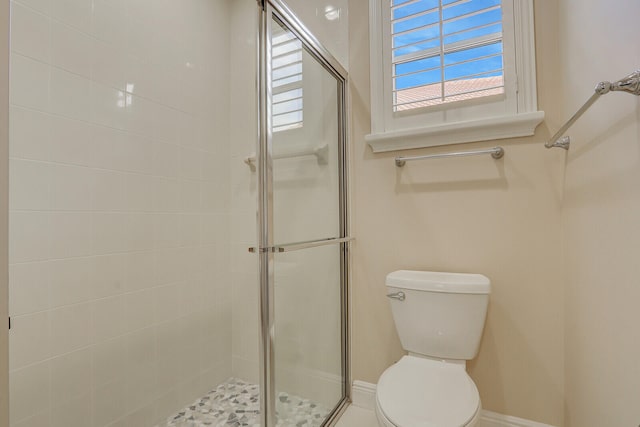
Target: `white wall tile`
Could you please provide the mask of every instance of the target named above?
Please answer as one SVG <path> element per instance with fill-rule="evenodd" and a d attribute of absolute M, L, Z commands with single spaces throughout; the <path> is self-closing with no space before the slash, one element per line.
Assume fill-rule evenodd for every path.
<path fill-rule="evenodd" d="M 165 178 L 156 178 L 154 186 L 154 211 L 159 212 L 178 212 L 180 211 L 182 192 L 181 182 L 176 179 Z"/>
<path fill-rule="evenodd" d="M 51 359 L 51 381 L 52 401 L 53 407 L 68 401 L 75 397 L 87 395 L 91 388 L 91 349 L 84 349 L 76 351 Z"/>
<path fill-rule="evenodd" d="M 50 354 L 50 339 L 49 328 L 50 322 L 49 313 L 45 311 L 33 314 L 13 317 L 10 334 L 9 357 L 10 370 L 18 369 L 28 365 L 48 359 Z"/>
<path fill-rule="evenodd" d="M 11 77 L 11 83 L 10 100 L 11 104 L 31 108 L 38 110 L 45 111 L 49 111 L 49 94 L 50 72 L 50 66 L 18 54 L 12 54 L 10 59 Z"/>
<path fill-rule="evenodd" d="M 180 313 L 180 308 L 178 303 L 180 294 L 180 290 L 183 285 L 181 282 L 177 284 L 172 284 L 161 286 L 154 288 L 155 318 L 156 322 L 161 323 L 176 318 Z"/>
<path fill-rule="evenodd" d="M 52 222 L 51 213 L 35 212 L 10 212 L 9 219 L 9 257 L 12 263 L 42 260 L 50 258 L 52 254 L 52 243 L 51 238 L 52 228 Z"/>
<path fill-rule="evenodd" d="M 156 179 L 148 175 L 144 175 L 135 173 L 129 173 L 124 176 L 125 183 L 124 194 L 125 210 L 140 212 L 152 212 L 154 209 L 154 194 Z"/>
<path fill-rule="evenodd" d="M 125 61 L 127 91 L 137 96 L 145 98 L 160 103 L 163 99 L 164 88 L 171 83 L 164 64 L 155 64 L 136 56 L 131 55 L 127 55 Z"/>
<path fill-rule="evenodd" d="M 92 34 L 99 39 L 113 46 L 117 49 L 123 48 L 126 43 L 128 31 L 127 19 L 125 15 L 123 0 L 95 0 L 94 5 L 92 19 Z M 119 31 L 113 31 L 116 27 Z"/>
<path fill-rule="evenodd" d="M 14 0 L 11 97 L 10 304 L 14 318 L 12 358 L 12 426 L 117 427 L 151 425 L 187 402 L 230 374 L 230 330 L 231 314 L 212 317 L 220 347 L 200 342 L 204 319 L 195 313 L 201 310 L 225 311 L 215 299 L 231 300 L 212 283 L 225 281 L 231 263 L 222 248 L 229 238 L 229 199 L 227 153 L 220 148 L 228 142 L 228 114 L 220 101 L 230 99 L 228 86 L 216 81 L 228 78 L 228 70 L 213 67 L 209 57 L 227 50 L 227 23 L 223 18 L 209 38 L 201 1 L 177 4 L 166 0 Z M 227 5 L 216 1 L 215 11 L 227 16 Z M 28 398 L 41 397 L 42 405 L 34 405 Z M 53 408 L 49 390 L 56 392 Z M 45 365 L 37 361 L 53 356 Z M 205 208 L 213 215 L 201 216 Z M 156 28 L 174 28 L 169 33 Z"/>
<path fill-rule="evenodd" d="M 91 394 L 88 392 L 82 395 L 74 397 L 58 405 L 53 406 L 51 412 L 51 427 L 85 427 L 91 424 Z"/>
<path fill-rule="evenodd" d="M 231 231 L 230 235 L 233 236 L 235 241 L 249 244 L 255 242 L 257 239 L 256 221 L 257 217 L 254 212 L 242 212 L 232 215 L 230 219 L 231 223 Z"/>
<path fill-rule="evenodd" d="M 58 212 L 50 214 L 51 227 L 50 231 L 51 239 L 51 254 L 52 258 L 63 258 L 85 256 L 92 254 L 93 225 L 92 214 L 88 212 Z"/>
<path fill-rule="evenodd" d="M 100 40 L 94 40 L 91 52 L 91 76 L 93 81 L 122 91 L 126 91 L 126 85 L 125 76 L 123 68 L 123 59 L 122 50 L 114 45 Z M 94 18 L 96 14 L 94 11 Z"/>
<path fill-rule="evenodd" d="M 223 234 L 224 230 L 228 228 L 228 216 L 224 214 L 210 214 L 203 214 L 201 218 L 201 238 L 203 244 L 212 244 L 221 240 L 226 241 L 223 236 L 229 237 L 229 233 Z"/>
<path fill-rule="evenodd" d="M 153 158 L 152 154 L 154 149 L 154 142 L 148 138 L 138 135 L 129 134 L 125 136 L 126 145 L 125 143 L 125 168 L 127 171 L 144 174 L 149 174 L 153 173 Z"/>
<path fill-rule="evenodd" d="M 198 181 L 188 180 L 182 180 L 180 183 L 180 193 L 179 197 L 180 209 L 184 212 L 189 212 L 194 213 L 203 211 L 203 200 L 202 193 L 209 194 L 211 189 L 207 186 Z"/>
<path fill-rule="evenodd" d="M 81 167 L 65 165 L 53 165 L 51 172 L 51 192 L 52 206 L 53 210 L 70 211 L 90 211 L 93 205 L 94 191 L 94 181 L 95 175 L 91 169 L 85 167 Z"/>
<path fill-rule="evenodd" d="M 130 102 L 130 98 L 123 90 L 110 87 L 99 83 L 93 82 L 91 89 L 91 119 L 93 122 L 101 125 L 118 129 L 126 129 L 129 125 L 128 103 Z"/>
<path fill-rule="evenodd" d="M 52 355 L 60 355 L 74 351 L 85 347 L 90 344 L 91 320 L 91 303 L 83 303 L 55 309 L 50 312 L 51 330 L 51 351 Z"/>
<path fill-rule="evenodd" d="M 187 148 L 204 150 L 206 147 L 198 137 L 199 120 L 194 115 L 184 112 L 178 116 L 178 140 L 180 145 Z M 180 94 L 175 94 L 174 97 L 178 98 Z M 177 105 L 175 101 L 170 104 L 173 105 Z"/>
<path fill-rule="evenodd" d="M 44 14 L 48 14 L 50 10 L 50 6 L 51 0 L 15 0 L 11 3 L 19 3 L 33 9 L 43 13 Z"/>
<path fill-rule="evenodd" d="M 11 106 L 10 111 L 10 122 L 9 127 L 10 137 L 10 149 L 9 154 L 11 158 L 20 158 L 34 160 L 49 160 L 50 152 L 50 117 L 48 114 L 15 106 Z M 39 124 L 34 127 L 34 123 Z"/>
<path fill-rule="evenodd" d="M 201 240 L 201 235 L 200 220 L 201 216 L 198 214 L 182 214 L 181 217 L 181 246 L 187 246 L 191 247 L 198 246 Z"/>
<path fill-rule="evenodd" d="M 50 116 L 50 133 L 49 137 L 50 141 L 50 152 L 49 159 L 54 162 L 86 166 L 89 165 L 94 154 L 94 145 L 92 142 L 92 126 L 88 123 L 59 116 Z"/>
<path fill-rule="evenodd" d="M 121 295 L 113 297 L 103 298 L 93 301 L 92 305 L 93 319 L 93 329 L 92 334 L 94 342 L 102 342 L 125 334 L 125 297 Z"/>
<path fill-rule="evenodd" d="M 93 289 L 91 281 L 92 259 L 85 257 L 49 261 L 48 269 L 50 276 L 49 280 L 50 286 L 50 306 L 53 308 L 88 301 L 93 298 Z"/>
<path fill-rule="evenodd" d="M 127 233 L 128 239 L 127 244 L 128 250 L 135 251 L 142 251 L 154 249 L 154 230 L 153 215 L 150 213 L 133 213 L 128 216 Z"/>
<path fill-rule="evenodd" d="M 19 3 L 11 2 L 11 21 L 12 25 L 11 38 L 11 49 L 13 51 L 32 58 L 49 64 L 50 58 L 50 31 L 51 21 L 49 17 L 32 9 L 25 7 Z"/>
<path fill-rule="evenodd" d="M 55 114 L 78 120 L 89 121 L 91 117 L 91 83 L 89 79 L 76 75 L 64 70 L 53 67 L 51 68 L 50 99 L 51 111 Z"/>
<path fill-rule="evenodd" d="M 77 29 L 86 33 L 91 33 L 92 11 L 92 4 L 91 0 L 51 0 L 51 16 Z"/>
<path fill-rule="evenodd" d="M 116 129 L 100 126 L 95 126 L 91 128 L 91 139 L 93 143 L 93 155 L 91 159 L 91 166 L 99 168 L 121 171 L 125 170 L 124 166 L 125 160 L 124 156 L 125 136 L 125 132 Z"/>
<path fill-rule="evenodd" d="M 48 262 L 36 262 L 32 263 L 13 264 L 9 266 L 9 303 L 10 315 L 15 316 L 23 314 L 27 314 L 49 309 L 49 287 L 50 279 Z"/>
<path fill-rule="evenodd" d="M 156 403 L 147 403 L 135 410 L 125 416 L 124 423 L 124 427 L 133 427 L 145 425 L 152 425 L 156 423 L 155 415 L 156 409 Z M 128 409 L 132 406 L 129 399 L 130 396 L 135 396 L 133 388 L 134 384 L 133 385 L 133 378 L 130 382 L 132 383 L 127 385 L 125 399 L 125 403 Z M 143 387 L 142 390 L 137 393 L 144 397 L 146 391 Z M 138 398 L 133 402 L 139 402 Z M 143 398 L 141 402 L 145 402 Z"/>
<path fill-rule="evenodd" d="M 125 322 L 125 329 L 128 331 L 136 331 L 153 325 L 154 321 L 154 293 L 153 289 L 147 289 L 145 290 L 124 294 L 125 310 L 124 316 Z"/>
<path fill-rule="evenodd" d="M 51 25 L 51 64 L 70 72 L 87 78 L 91 78 L 93 41 L 88 35 L 59 22 L 54 20 Z"/>
<path fill-rule="evenodd" d="M 139 16 L 133 16 L 127 9 L 127 20 L 125 21 L 127 24 L 127 44 L 125 48 L 128 54 L 138 58 L 149 59 L 151 55 L 150 49 L 152 45 L 154 37 L 153 25 L 146 19 L 142 20 Z M 131 2 L 127 2 L 127 8 L 128 10 Z M 145 16 L 149 16 L 144 14 L 138 14 Z"/>
<path fill-rule="evenodd" d="M 99 387 L 114 381 L 121 380 L 126 376 L 126 363 L 127 353 L 125 336 L 122 336 L 111 340 L 100 342 L 91 347 L 92 353 L 92 383 L 94 387 Z"/>
<path fill-rule="evenodd" d="M 94 388 L 92 397 L 93 405 L 93 426 L 106 426 L 110 423 L 115 421 L 126 414 L 125 397 L 125 382 L 122 380 L 117 380 L 99 387 Z"/>
<path fill-rule="evenodd" d="M 187 179 L 194 180 L 198 180 L 202 178 L 202 152 L 186 148 L 182 148 L 180 151 L 180 174 L 182 178 Z"/>
<path fill-rule="evenodd" d="M 92 281 L 94 298 L 101 298 L 120 294 L 124 292 L 124 264 L 127 254 L 112 254 L 114 255 L 95 256 L 91 258 L 92 264 Z"/>
<path fill-rule="evenodd" d="M 140 370 L 144 367 L 148 367 L 155 362 L 157 358 L 156 341 L 157 328 L 145 328 L 133 332 L 125 336 L 126 356 L 126 362 L 127 366 L 125 370 L 126 375 L 128 376 Z"/>
<path fill-rule="evenodd" d="M 173 283 L 179 281 L 183 272 L 181 269 L 182 260 L 180 258 L 181 253 L 179 248 L 174 249 L 160 249 L 156 251 L 156 269 L 157 279 L 159 284 Z"/>
<path fill-rule="evenodd" d="M 92 210 L 99 211 L 122 211 L 126 209 L 124 194 L 124 186 L 126 174 L 107 170 L 94 170 L 90 171 L 93 175 L 92 199 Z"/>
<path fill-rule="evenodd" d="M 50 412 L 49 408 L 40 408 L 40 413 L 30 416 L 22 420 L 11 425 L 18 427 L 50 427 Z"/>
<path fill-rule="evenodd" d="M 9 192 L 11 208 L 15 210 L 44 210 L 51 209 L 52 205 L 51 183 L 52 175 L 52 168 L 50 164 L 44 162 L 14 159 L 12 159 L 9 166 L 11 178 Z"/>
<path fill-rule="evenodd" d="M 156 283 L 156 256 L 154 252 L 148 251 L 130 253 L 126 254 L 124 260 L 125 291 L 134 291 L 153 287 Z"/>
<path fill-rule="evenodd" d="M 127 242 L 128 238 L 127 233 L 127 226 L 128 216 L 124 213 L 95 212 L 93 215 L 92 239 L 93 243 L 93 254 L 107 254 L 126 251 L 128 248 Z"/>
<path fill-rule="evenodd" d="M 153 218 L 154 224 L 154 244 L 156 249 L 165 248 L 174 248 L 180 246 L 180 215 L 168 213 L 166 214 L 155 214 Z"/>
<path fill-rule="evenodd" d="M 10 377 L 10 422 L 12 425 L 18 421 L 40 412 L 44 408 L 49 408 L 51 403 L 50 382 L 50 365 L 48 361 L 36 364 L 17 370 L 11 372 Z M 33 404 L 34 400 L 38 405 Z"/>
<path fill-rule="evenodd" d="M 180 150 L 179 146 L 173 144 L 159 142 L 154 144 L 153 161 L 154 162 L 153 169 L 153 174 L 168 177 L 176 177 L 179 175 L 180 159 Z"/>

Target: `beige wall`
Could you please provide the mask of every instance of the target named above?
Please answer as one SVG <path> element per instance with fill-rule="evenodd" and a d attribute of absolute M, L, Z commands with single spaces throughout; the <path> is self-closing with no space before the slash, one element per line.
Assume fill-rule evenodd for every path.
<path fill-rule="evenodd" d="M 542 143 L 560 123 L 555 80 L 557 73 L 556 2 L 536 2 L 536 14 L 539 108 L 546 112 L 547 118 L 534 137 L 500 141 L 506 152 L 504 160 L 496 161 L 483 157 L 442 160 L 409 164 L 402 171 L 396 168 L 392 158 L 399 153 L 373 154 L 362 138 L 369 132 L 369 61 L 367 1 L 353 0 L 350 4 L 350 64 L 353 113 L 352 143 L 354 168 L 353 208 L 354 250 L 353 317 L 353 378 L 376 383 L 380 373 L 403 354 L 385 296 L 384 275 L 399 268 L 483 273 L 492 279 L 493 288 L 485 332 L 478 357 L 470 363 L 469 370 L 479 389 L 484 409 L 561 426 L 563 415 L 563 285 L 561 270 L 560 207 L 563 152 L 544 150 Z M 452 148 L 407 151 L 402 154 L 421 154 L 441 152 Z M 466 148 L 488 147 L 497 143 L 489 142 L 462 146 Z"/>
<path fill-rule="evenodd" d="M 610 426 L 637 426 L 640 422 L 640 407 L 637 400 L 640 387 L 640 345 L 638 338 L 640 287 L 638 277 L 638 252 L 640 238 L 640 98 L 620 93 L 611 93 L 600 99 L 569 132 L 573 141 L 566 162 L 565 202 L 563 206 L 566 255 L 566 425 L 585 427 Z M 617 79 L 640 67 L 640 48 L 638 48 L 640 5 L 636 0 L 622 0 L 613 4 L 603 0 L 565 0 L 561 3 L 559 19 L 563 86 L 560 94 L 564 102 L 564 115 L 572 114 L 587 98 L 596 82 Z"/>
<path fill-rule="evenodd" d="M 4 319 L 8 317 L 8 227 L 8 116 L 9 97 L 8 99 L 9 77 L 9 1 L 0 1 L 0 131 L 0 326 L 4 323 Z M 8 388 L 8 329 L 0 327 L 0 422 L 0 427 L 7 427 L 9 424 L 8 407 L 9 409 Z"/>

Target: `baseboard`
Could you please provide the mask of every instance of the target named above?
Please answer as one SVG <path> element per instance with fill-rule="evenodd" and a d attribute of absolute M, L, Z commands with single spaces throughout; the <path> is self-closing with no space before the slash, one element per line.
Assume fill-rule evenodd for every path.
<path fill-rule="evenodd" d="M 373 410 L 375 409 L 375 399 L 376 385 L 364 381 L 354 380 L 352 387 L 351 399 L 353 405 L 364 409 Z"/>
<path fill-rule="evenodd" d="M 479 422 L 477 427 L 553 427 L 553 426 L 512 416 L 501 414 L 486 410 L 482 410 Z M 362 381 L 355 380 L 352 385 L 352 404 L 363 409 L 375 410 L 375 397 L 376 385 Z"/>
<path fill-rule="evenodd" d="M 505 415 L 486 410 L 482 410 L 480 421 L 477 427 L 553 427 L 553 426 L 529 420 L 507 415 Z"/>

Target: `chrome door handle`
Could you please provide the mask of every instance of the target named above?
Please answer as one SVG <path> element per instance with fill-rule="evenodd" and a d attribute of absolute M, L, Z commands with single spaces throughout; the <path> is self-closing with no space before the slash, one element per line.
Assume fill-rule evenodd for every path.
<path fill-rule="evenodd" d="M 404 301 L 405 299 L 405 293 L 401 291 L 395 293 L 387 294 L 387 297 L 392 299 L 396 299 L 400 301 Z"/>

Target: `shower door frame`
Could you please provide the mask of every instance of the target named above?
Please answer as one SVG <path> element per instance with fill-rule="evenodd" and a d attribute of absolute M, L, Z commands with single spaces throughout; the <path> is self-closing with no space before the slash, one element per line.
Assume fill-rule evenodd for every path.
<path fill-rule="evenodd" d="M 0 191 L 0 427 L 9 427 L 9 421 L 9 335 L 8 337 L 10 323 L 8 293 L 8 222 L 9 186 L 8 182 L 9 172 L 9 91 L 10 25 L 10 2 L 6 0 L 0 0 L 0 58 Z"/>
<path fill-rule="evenodd" d="M 275 357 L 274 348 L 275 341 L 274 282 L 273 267 L 276 250 L 273 235 L 273 173 L 271 85 L 272 66 L 271 57 L 271 23 L 273 17 L 300 39 L 305 49 L 337 80 L 338 104 L 338 154 L 340 235 L 335 239 L 321 243 L 313 242 L 309 245 L 340 244 L 341 345 L 342 397 L 325 421 L 324 426 L 333 426 L 351 399 L 349 304 L 349 240 L 348 189 L 348 130 L 347 126 L 348 96 L 348 73 L 342 66 L 295 15 L 289 7 L 279 0 L 258 0 L 260 11 L 258 74 L 258 90 L 259 146 L 257 151 L 258 181 L 258 239 L 260 302 L 260 418 L 262 427 L 276 427 Z"/>

